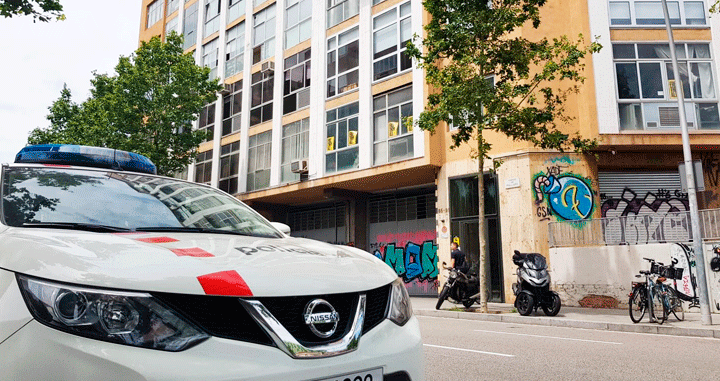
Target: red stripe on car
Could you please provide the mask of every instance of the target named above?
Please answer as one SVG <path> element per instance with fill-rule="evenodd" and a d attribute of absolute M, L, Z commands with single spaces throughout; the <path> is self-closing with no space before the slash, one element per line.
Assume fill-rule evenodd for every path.
<path fill-rule="evenodd" d="M 178 242 L 178 240 L 170 237 L 150 237 L 148 238 L 138 238 L 135 240 L 148 243 L 163 243 Z"/>
<path fill-rule="evenodd" d="M 210 295 L 233 296 L 253 296 L 252 292 L 241 276 L 236 271 L 232 270 L 203 275 L 198 277 L 197 278 L 206 294 Z"/>
<path fill-rule="evenodd" d="M 194 247 L 196 248 L 190 248 L 172 249 L 170 250 L 178 256 L 204 257 L 213 257 L 214 255 L 200 248 Z"/>

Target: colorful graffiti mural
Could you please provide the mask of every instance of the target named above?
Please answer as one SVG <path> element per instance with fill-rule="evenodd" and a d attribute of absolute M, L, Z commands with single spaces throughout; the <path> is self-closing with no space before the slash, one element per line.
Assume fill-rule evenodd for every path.
<path fill-rule="evenodd" d="M 370 250 L 373 254 L 391 267 L 405 282 L 409 293 L 413 295 L 437 295 L 438 258 L 437 251 L 438 247 L 435 241 L 437 234 L 435 230 L 431 230 L 435 221 L 429 220 L 424 222 L 428 227 L 417 229 L 421 226 L 415 226 L 415 230 L 408 224 L 402 226 L 410 231 L 394 233 L 381 233 L 382 230 L 376 230 L 374 239 L 370 246 Z"/>
<path fill-rule="evenodd" d="M 594 194 L 590 185 L 591 180 L 569 172 L 565 173 L 565 169 L 574 162 L 569 157 L 563 157 L 549 160 L 555 164 L 547 167 L 545 172 L 536 173 L 533 179 L 534 191 L 535 195 L 536 213 L 541 220 L 550 220 L 550 216 L 554 216 L 559 220 L 584 220 L 590 218 L 595 208 Z"/>
<path fill-rule="evenodd" d="M 392 268 L 408 283 L 414 280 L 431 281 L 435 281 L 438 274 L 438 268 L 437 245 L 432 241 L 425 241 L 421 245 L 411 242 L 407 242 L 405 247 L 397 247 L 394 243 L 386 245 L 383 253 L 379 250 L 375 250 L 374 255 L 382 260 Z"/>
<path fill-rule="evenodd" d="M 633 244 L 646 243 L 650 241 L 661 242 L 683 242 L 690 239 L 690 229 L 688 216 L 681 214 L 674 214 L 668 215 L 668 213 L 681 212 L 689 210 L 688 195 L 677 190 L 671 191 L 661 189 L 654 193 L 648 191 L 644 196 L 640 196 L 629 188 L 625 188 L 620 198 L 607 198 L 602 195 L 601 216 L 607 219 L 604 225 L 605 243 L 618 243 L 622 242 Z"/>

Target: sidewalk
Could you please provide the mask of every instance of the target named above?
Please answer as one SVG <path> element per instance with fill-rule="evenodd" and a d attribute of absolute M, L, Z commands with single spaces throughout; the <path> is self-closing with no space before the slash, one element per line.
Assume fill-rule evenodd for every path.
<path fill-rule="evenodd" d="M 685 312 L 685 321 L 677 321 L 671 313 L 664 324 L 649 323 L 647 313 L 641 323 L 633 324 L 629 317 L 627 309 L 600 309 L 563 306 L 558 315 L 554 317 L 548 317 L 540 310 L 536 313 L 529 316 L 522 316 L 514 311 L 514 305 L 499 303 L 488 303 L 490 313 L 486 314 L 476 312 L 477 305 L 466 311 L 462 305 L 455 305 L 446 300 L 440 310 L 435 310 L 437 299 L 430 297 L 410 297 L 415 315 L 474 320 L 565 327 L 628 332 L 716 338 L 720 338 L 720 315 L 713 314 L 713 325 L 707 326 L 702 325 L 699 310 L 694 308 L 691 312 Z"/>

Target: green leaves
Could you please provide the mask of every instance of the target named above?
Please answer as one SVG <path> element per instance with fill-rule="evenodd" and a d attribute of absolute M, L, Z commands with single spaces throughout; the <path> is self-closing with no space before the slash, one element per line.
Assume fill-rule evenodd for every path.
<path fill-rule="evenodd" d="M 33 17 L 33 21 L 47 22 L 54 18 L 58 20 L 63 20 L 66 18 L 62 13 L 63 7 L 58 0 L 0 0 L 0 16 L 3 16 L 7 18 L 19 15 L 28 15 Z"/>
<path fill-rule="evenodd" d="M 494 0 L 490 2 L 466 0 L 425 0 L 423 4 L 432 17 L 425 27 L 427 37 L 421 41 L 416 35 L 415 42 L 421 42 L 420 47 L 410 43 L 407 51 L 426 72 L 426 80 L 437 92 L 430 95 L 425 110 L 416 121 L 423 130 L 433 131 L 439 121 L 452 122 L 458 129 L 453 135 L 453 148 L 474 138 L 478 140 L 478 155 L 486 157 L 491 147 L 482 137 L 482 131 L 489 130 L 500 132 L 512 139 L 530 142 L 539 147 L 549 149 L 585 151 L 593 147 L 592 141 L 559 131 L 557 124 L 571 121 L 565 114 L 564 105 L 569 94 L 578 92 L 584 80 L 582 73 L 586 56 L 600 50 L 601 46 L 596 43 L 585 44 L 582 34 L 575 41 L 563 35 L 550 40 L 546 38 L 530 40 L 519 34 L 521 28 L 529 24 L 536 29 L 540 24 L 540 8 L 546 0 Z"/>
<path fill-rule="evenodd" d="M 183 53 L 181 37 L 172 32 L 163 43 L 158 37 L 142 43 L 140 48 L 129 57 L 120 57 L 114 76 L 94 73 L 90 97 L 80 105 L 73 103 L 68 89 L 64 88 L 59 99 L 49 108 L 49 128 L 33 130 L 29 138 L 30 144 L 60 143 L 102 146 L 140 153 L 148 157 L 156 164 L 159 174 L 170 174 L 181 171 L 193 160 L 197 146 L 205 139 L 205 131 L 193 131 L 193 124 L 203 106 L 216 100 L 217 93 L 221 88 L 217 80 L 208 80 L 209 69 L 195 65 L 192 55 Z"/>

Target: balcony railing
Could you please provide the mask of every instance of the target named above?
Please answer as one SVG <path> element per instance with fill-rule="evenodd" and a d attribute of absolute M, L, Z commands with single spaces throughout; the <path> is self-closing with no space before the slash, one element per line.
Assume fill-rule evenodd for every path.
<path fill-rule="evenodd" d="M 549 241 L 550 247 L 569 247 L 615 245 L 630 245 L 677 242 L 688 242 L 693 241 L 690 212 L 676 212 L 663 215 L 638 215 L 586 220 L 553 222 L 549 223 Z M 700 210 L 700 228 L 703 239 L 720 239 L 720 209 Z"/>

